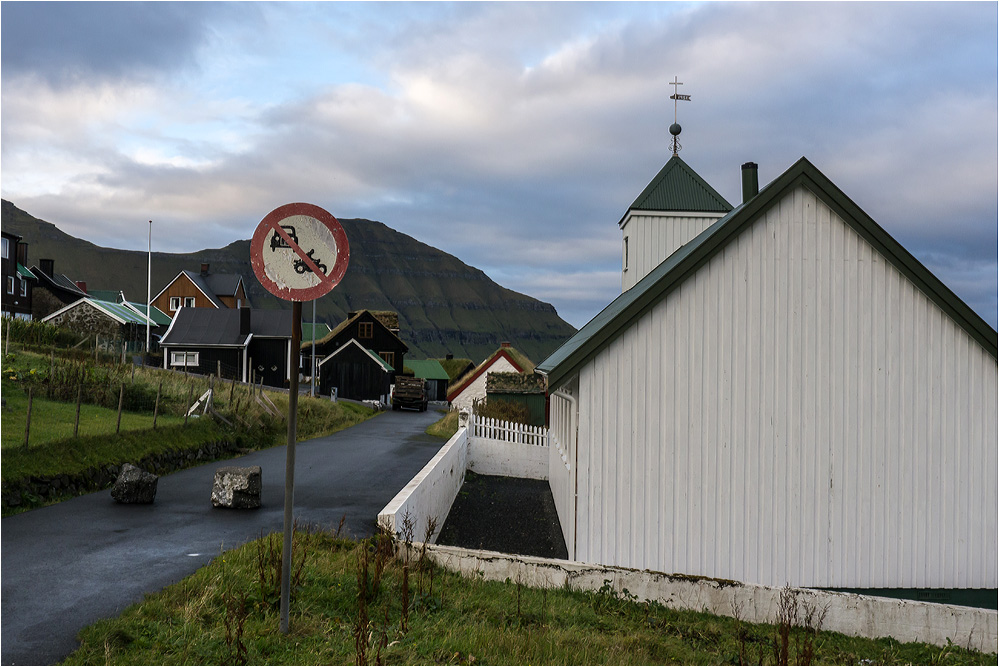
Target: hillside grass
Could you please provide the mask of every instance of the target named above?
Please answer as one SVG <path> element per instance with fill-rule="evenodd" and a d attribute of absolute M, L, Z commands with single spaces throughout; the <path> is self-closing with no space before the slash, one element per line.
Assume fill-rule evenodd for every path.
<path fill-rule="evenodd" d="M 493 582 L 448 572 L 426 560 L 406 564 L 392 557 L 392 544 L 382 536 L 358 542 L 342 539 L 331 532 L 296 532 L 289 635 L 279 633 L 278 578 L 281 544 L 278 533 L 222 554 L 196 573 L 126 609 L 119 617 L 99 621 L 80 632 L 81 646 L 63 664 L 541 664 L 996 664 L 996 657 L 953 646 L 942 647 L 884 639 L 866 639 L 796 627 L 742 623 L 738 619 L 672 609 L 655 602 L 639 603 L 628 592 L 616 593 L 607 586 L 595 593 L 561 588 L 546 590 L 524 588 L 516 582 Z"/>
<path fill-rule="evenodd" d="M 139 461 L 148 456 L 166 452 L 194 450 L 206 444 L 225 441 L 242 450 L 256 450 L 287 443 L 287 393 L 263 391 L 276 408 L 276 415 L 262 407 L 249 387 L 222 380 L 214 381 L 204 376 L 190 376 L 154 368 L 95 363 L 68 353 L 67 358 L 21 350 L 5 356 L 1 382 L 4 404 L 2 411 L 2 464 L 0 478 L 6 484 L 33 477 L 40 478 L 75 475 L 97 467 Z M 298 441 L 334 433 L 372 417 L 376 412 L 364 406 L 300 396 L 298 406 L 297 437 Z M 135 409 L 123 411 L 120 432 L 116 434 L 118 409 L 86 402 L 81 403 L 79 434 L 73 437 L 78 385 L 73 382 L 89 383 L 82 400 L 117 404 L 120 384 L 125 387 L 126 402 Z M 213 408 L 221 417 L 199 414 L 184 419 L 188 406 L 214 384 Z M 23 446 L 29 387 L 34 393 L 28 446 Z M 156 429 L 151 428 L 157 393 L 160 397 Z M 74 396 L 72 401 L 44 398 L 48 394 Z"/>

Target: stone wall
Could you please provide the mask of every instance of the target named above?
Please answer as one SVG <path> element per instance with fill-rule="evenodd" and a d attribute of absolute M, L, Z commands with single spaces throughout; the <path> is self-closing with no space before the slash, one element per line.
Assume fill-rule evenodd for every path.
<path fill-rule="evenodd" d="M 92 335 L 96 334 L 105 339 L 117 339 L 122 337 L 121 325 L 96 308 L 86 303 L 84 303 L 47 321 L 82 335 Z"/>

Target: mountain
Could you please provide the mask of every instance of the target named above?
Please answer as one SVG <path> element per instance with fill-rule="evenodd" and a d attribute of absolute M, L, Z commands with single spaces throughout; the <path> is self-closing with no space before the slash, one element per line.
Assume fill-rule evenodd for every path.
<path fill-rule="evenodd" d="M 333 326 L 344 319 L 349 311 L 365 309 L 398 311 L 402 338 L 409 345 L 411 359 L 443 357 L 446 353 L 481 361 L 507 340 L 538 364 L 576 331 L 558 316 L 553 306 L 498 285 L 482 272 L 454 257 L 374 220 L 340 219 L 352 249 L 346 276 L 332 292 L 316 301 L 316 318 Z M 76 281 L 86 281 L 88 289 L 122 289 L 130 300 L 146 301 L 147 252 L 104 248 L 62 232 L 53 224 L 36 218 L 3 199 L 0 220 L 5 231 L 20 235 L 28 245 L 29 262 L 36 265 L 41 258 L 54 259 L 56 271 Z M 238 240 L 222 248 L 186 253 L 152 253 L 152 293 L 154 297 L 183 269 L 198 271 L 202 263 L 208 263 L 213 273 L 241 273 L 253 307 L 268 309 L 290 309 L 292 305 L 269 294 L 256 279 L 250 263 L 249 240 Z M 311 304 L 302 304 L 305 320 L 311 319 Z"/>

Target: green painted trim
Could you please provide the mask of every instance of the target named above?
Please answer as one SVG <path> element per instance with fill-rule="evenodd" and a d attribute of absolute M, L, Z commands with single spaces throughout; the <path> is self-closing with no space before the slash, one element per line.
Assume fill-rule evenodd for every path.
<path fill-rule="evenodd" d="M 800 186 L 805 187 L 826 204 L 957 323 L 993 357 L 997 359 L 997 332 L 907 251 L 803 156 L 780 176 L 760 191 L 758 195 L 716 222 L 664 261 L 634 286 L 617 298 L 537 367 L 538 372 L 548 377 L 549 392 L 555 390 L 566 380 L 574 375 L 604 347 L 612 342 L 633 322 L 643 315 L 708 261 L 730 241 L 756 221 L 787 193 Z"/>
<path fill-rule="evenodd" d="M 932 589 L 898 588 L 829 588 L 824 590 L 887 598 L 937 603 L 996 610 L 999 606 L 999 589 Z"/>

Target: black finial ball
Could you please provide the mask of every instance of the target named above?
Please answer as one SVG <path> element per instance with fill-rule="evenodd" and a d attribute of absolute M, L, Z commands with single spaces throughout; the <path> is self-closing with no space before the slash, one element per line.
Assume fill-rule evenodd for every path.
<path fill-rule="evenodd" d="M 677 136 L 681 133 L 681 127 L 678 123 L 673 123 L 669 128 L 670 135 Z"/>

